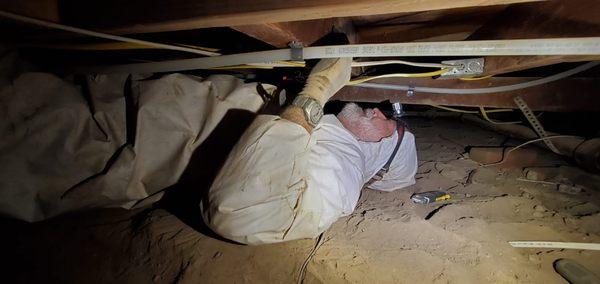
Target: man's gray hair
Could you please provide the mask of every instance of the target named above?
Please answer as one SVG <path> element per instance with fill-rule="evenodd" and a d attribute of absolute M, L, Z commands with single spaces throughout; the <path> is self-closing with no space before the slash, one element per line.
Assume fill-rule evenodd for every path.
<path fill-rule="evenodd" d="M 361 107 L 354 103 L 347 103 L 338 115 L 346 119 L 350 125 L 352 125 L 358 133 L 353 134 L 365 133 L 369 133 L 372 129 L 371 119 L 373 116 L 373 109 L 367 109 L 363 110 Z"/>

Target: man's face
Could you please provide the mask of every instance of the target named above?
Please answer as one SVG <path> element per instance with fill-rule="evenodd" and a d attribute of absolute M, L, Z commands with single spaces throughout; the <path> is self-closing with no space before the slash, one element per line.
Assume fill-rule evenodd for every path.
<path fill-rule="evenodd" d="M 349 130 L 358 140 L 368 142 L 377 142 L 384 138 L 391 136 L 394 132 L 396 128 L 396 121 L 389 119 L 387 119 L 383 113 L 377 108 L 364 110 L 355 104 L 347 105 L 342 112 L 338 115 L 338 119 L 341 121 L 345 128 Z"/>

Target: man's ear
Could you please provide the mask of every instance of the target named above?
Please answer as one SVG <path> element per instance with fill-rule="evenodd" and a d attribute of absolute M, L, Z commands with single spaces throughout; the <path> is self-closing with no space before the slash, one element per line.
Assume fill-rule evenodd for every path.
<path fill-rule="evenodd" d="M 373 111 L 373 117 L 376 117 L 386 119 L 385 115 L 377 108 L 374 108 Z"/>

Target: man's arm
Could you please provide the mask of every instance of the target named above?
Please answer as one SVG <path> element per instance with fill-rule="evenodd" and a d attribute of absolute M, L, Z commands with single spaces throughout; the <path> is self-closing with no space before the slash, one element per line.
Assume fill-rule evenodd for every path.
<path fill-rule="evenodd" d="M 286 107 L 280 116 L 282 118 L 295 123 L 298 124 L 304 128 L 310 133 L 312 132 L 313 128 L 307 121 L 304 112 L 300 107 L 292 105 Z"/>
<path fill-rule="evenodd" d="M 299 95 L 307 96 L 316 100 L 322 108 L 328 100 L 348 82 L 350 78 L 352 58 L 332 58 L 330 59 L 322 59 L 312 70 L 307 80 L 305 87 Z M 302 108 L 294 105 L 291 105 L 286 108 L 281 115 L 281 117 L 292 122 L 299 124 L 311 134 L 313 127 L 309 124 Z"/>

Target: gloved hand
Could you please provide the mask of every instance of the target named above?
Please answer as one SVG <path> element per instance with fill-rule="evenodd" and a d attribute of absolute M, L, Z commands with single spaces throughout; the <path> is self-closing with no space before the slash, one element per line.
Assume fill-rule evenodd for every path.
<path fill-rule="evenodd" d="M 350 56 L 345 58 L 338 58 L 322 59 L 313 69 L 307 79 L 305 87 L 300 93 L 301 95 L 305 95 L 316 99 L 320 104 L 322 106 L 338 91 L 349 82 L 351 74 L 351 67 L 352 59 Z"/>

